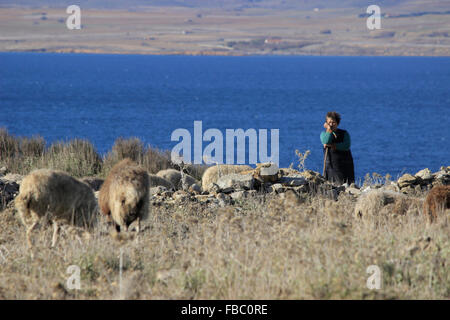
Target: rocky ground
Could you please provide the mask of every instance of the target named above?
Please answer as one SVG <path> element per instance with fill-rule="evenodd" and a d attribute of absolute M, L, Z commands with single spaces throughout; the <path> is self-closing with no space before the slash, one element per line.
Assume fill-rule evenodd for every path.
<path fill-rule="evenodd" d="M 287 192 L 291 191 L 300 196 L 311 195 L 321 195 L 337 201 L 340 194 L 344 192 L 356 198 L 362 194 L 374 189 L 388 190 L 409 195 L 422 195 L 437 185 L 450 185 L 450 167 L 441 167 L 440 171 L 432 173 L 428 168 L 421 170 L 413 175 L 408 173 L 404 174 L 396 181 L 390 181 L 389 178 L 374 175 L 366 177 L 365 185 L 361 186 L 344 184 L 340 185 L 333 184 L 325 180 L 319 173 L 309 170 L 301 172 L 290 168 L 279 169 L 273 167 L 269 164 L 249 172 L 230 174 L 222 176 L 211 186 L 204 191 L 199 183 L 176 188 L 170 190 L 163 186 L 152 186 L 151 191 L 151 203 L 156 206 L 163 204 L 176 204 L 190 201 L 212 206 L 218 206 L 222 207 L 240 200 L 267 195 L 281 195 Z M 7 207 L 18 193 L 23 176 L 18 174 L 8 173 L 7 168 L 3 167 L 0 171 L 0 202 L 3 208 Z M 100 189 L 103 179 L 92 177 L 83 178 L 96 192 Z"/>

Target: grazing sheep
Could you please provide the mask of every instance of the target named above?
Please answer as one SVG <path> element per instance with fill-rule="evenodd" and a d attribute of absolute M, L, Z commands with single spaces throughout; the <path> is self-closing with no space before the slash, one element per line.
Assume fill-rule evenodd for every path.
<path fill-rule="evenodd" d="M 383 215 L 384 213 L 405 214 L 408 209 L 411 200 L 404 194 L 392 191 L 380 189 L 375 189 L 362 194 L 358 199 L 354 211 L 355 217 L 374 217 Z"/>
<path fill-rule="evenodd" d="M 88 185 L 72 177 L 65 172 L 46 169 L 40 169 L 34 171 L 24 178 L 20 186 L 19 194 L 15 200 L 15 206 L 20 216 L 23 223 L 27 228 L 26 235 L 27 241 L 30 248 L 32 247 L 31 233 L 42 217 L 53 223 L 53 229 L 52 248 L 56 245 L 59 222 L 64 221 L 79 226 L 92 227 L 96 220 L 97 204 L 93 191 Z"/>
<path fill-rule="evenodd" d="M 149 174 L 150 187 L 154 188 L 152 187 L 162 186 L 168 189 L 169 190 L 175 190 L 175 188 L 173 184 L 169 181 L 163 178 L 153 174 Z"/>
<path fill-rule="evenodd" d="M 211 184 L 216 183 L 220 177 L 228 174 L 239 173 L 245 171 L 253 170 L 253 168 L 247 165 L 230 165 L 224 164 L 226 165 L 217 165 L 209 167 L 204 173 L 202 177 L 202 186 L 203 190 L 209 191 Z"/>
<path fill-rule="evenodd" d="M 443 210 L 450 209 L 450 186 L 434 186 L 430 191 L 427 196 L 423 205 L 423 213 L 429 217 L 430 222 L 433 222 L 437 217 L 439 211 Z"/>
<path fill-rule="evenodd" d="M 167 170 L 162 170 L 157 173 L 156 175 L 165 179 L 171 182 L 176 189 L 180 189 L 182 188 L 181 181 L 181 172 L 177 170 L 173 169 L 165 169 Z M 196 179 L 191 176 L 187 174 L 185 174 L 184 173 L 186 186 L 187 188 L 194 184 L 199 184 L 199 183 Z"/>
<path fill-rule="evenodd" d="M 149 176 L 147 171 L 135 164 L 131 159 L 127 158 L 116 164 L 111 170 L 99 191 L 99 205 L 102 213 L 114 222 L 117 231 L 120 232 L 122 227 L 126 232 L 131 223 L 137 221 L 136 231 L 139 233 L 140 227 L 140 221 L 146 219 L 149 208 Z"/>

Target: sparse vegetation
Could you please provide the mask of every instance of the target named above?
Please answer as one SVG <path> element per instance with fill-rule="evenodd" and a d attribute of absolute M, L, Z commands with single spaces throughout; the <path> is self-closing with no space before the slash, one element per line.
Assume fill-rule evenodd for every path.
<path fill-rule="evenodd" d="M 30 173 L 33 169 L 44 168 L 63 170 L 75 177 L 94 176 L 105 177 L 114 165 L 121 160 L 128 157 L 142 166 L 150 173 L 156 173 L 161 170 L 171 168 L 179 170 L 178 166 L 170 161 L 170 152 L 157 149 L 146 145 L 136 137 L 127 138 L 119 137 L 115 142 L 111 150 L 103 157 L 98 153 L 92 143 L 86 140 L 76 139 L 64 142 L 60 141 L 52 144 L 47 147 L 44 139 L 39 136 L 29 137 L 19 137 L 9 134 L 6 129 L 0 127 L 0 167 L 5 166 L 12 172 L 24 175 Z M 207 167 L 202 165 L 186 165 L 185 170 L 199 181 Z"/>
<path fill-rule="evenodd" d="M 307 150 L 303 153 L 302 154 L 299 150 L 295 150 L 295 152 L 298 158 L 298 164 L 297 166 L 299 171 L 303 171 L 306 170 L 306 166 L 305 164 L 306 160 L 310 154 L 310 150 Z M 291 164 L 291 168 L 293 165 L 294 164 Z"/>
<path fill-rule="evenodd" d="M 94 230 L 89 232 L 72 226 L 62 225 L 58 242 L 55 248 L 50 248 L 52 228 L 42 226 L 34 232 L 33 259 L 26 245 L 25 230 L 12 203 L 0 213 L 0 299 L 299 299 L 450 299 L 450 293 L 450 233 L 449 214 L 441 215 L 437 221 L 429 224 L 420 204 L 396 207 L 385 206 L 374 219 L 358 218 L 355 214 L 356 197 L 343 191 L 336 202 L 319 193 L 296 193 L 291 190 L 284 193 L 260 193 L 224 206 L 193 201 L 181 202 L 155 202 L 150 206 L 149 218 L 142 223 L 140 236 L 136 239 L 134 232 L 123 234 L 113 233 L 102 217 Z M 51 159 L 61 168 L 65 167 L 80 175 L 96 172 L 97 177 L 105 174 L 110 166 L 121 157 L 130 156 L 149 170 L 154 170 L 171 165 L 164 153 L 145 146 L 137 139 L 118 139 L 111 152 L 101 159 L 90 144 L 79 140 L 55 144 L 45 149 L 42 137 L 23 143 L 25 138 L 15 137 L 2 130 L 0 136 L 2 156 L 0 165 L 7 165 L 11 172 L 25 173 Z M 366 268 L 371 265 L 377 265 L 382 271 L 382 287 L 378 290 L 368 290 Z M 80 266 L 81 290 L 72 290 L 67 287 L 67 268 L 72 265 Z M 389 178 L 374 174 L 366 179 L 366 185 L 374 186 L 385 183 Z M 297 152 L 302 170 L 308 153 Z M 123 254 L 122 280 L 120 274 L 119 259 L 121 250 Z M 414 198 L 408 195 L 403 198 L 410 203 Z M 424 193 L 413 197 L 424 199 Z"/>
<path fill-rule="evenodd" d="M 63 232 L 56 248 L 50 250 L 51 228 L 40 229 L 36 236 L 34 260 L 30 258 L 24 239 L 24 229 L 11 209 L 0 212 L 0 244 L 4 258 L 0 255 L 0 299 L 34 299 L 39 298 L 76 299 L 173 299 L 426 299 L 450 299 L 450 280 L 448 269 L 450 249 L 448 216 L 436 223 L 427 225 L 424 216 L 415 210 L 399 216 L 388 216 L 378 219 L 376 224 L 356 219 L 352 214 L 354 202 L 350 196 L 340 197 L 339 202 L 316 196 L 299 199 L 286 193 L 286 197 L 253 198 L 222 208 L 210 208 L 194 203 L 178 206 L 153 207 L 138 240 L 127 240 L 111 237 L 101 226 L 88 237 L 77 236 L 67 231 Z M 382 271 L 382 289 L 370 291 L 366 286 L 367 277 L 366 268 L 370 265 L 378 265 Z M 81 290 L 68 290 L 66 268 L 74 264 L 81 268 Z M 123 248 L 123 291 L 119 291 L 119 249 Z"/>

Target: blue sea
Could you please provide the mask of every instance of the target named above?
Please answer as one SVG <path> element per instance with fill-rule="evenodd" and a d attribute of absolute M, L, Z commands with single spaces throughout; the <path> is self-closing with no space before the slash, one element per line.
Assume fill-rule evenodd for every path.
<path fill-rule="evenodd" d="M 323 153 L 319 137 L 327 111 L 338 111 L 342 116 L 340 127 L 350 132 L 356 177 L 363 178 L 366 173 L 391 174 L 394 178 L 405 172 L 414 173 L 426 167 L 436 172 L 441 165 L 450 165 L 450 57 L 307 57 L 261 56 L 238 57 L 110 55 L 30 53 L 0 53 L 0 127 L 6 127 L 10 133 L 24 136 L 41 135 L 49 142 L 74 138 L 85 138 L 93 142 L 99 152 L 104 153 L 110 149 L 117 137 L 138 137 L 147 144 L 170 151 L 177 143 L 170 140 L 174 129 L 185 128 L 193 134 L 194 120 L 202 121 L 203 131 L 215 127 L 225 134 L 226 129 L 269 129 L 279 129 L 280 166 L 298 165 L 295 150 L 312 151 L 305 164 L 306 168 L 321 172 L 323 163 Z"/>

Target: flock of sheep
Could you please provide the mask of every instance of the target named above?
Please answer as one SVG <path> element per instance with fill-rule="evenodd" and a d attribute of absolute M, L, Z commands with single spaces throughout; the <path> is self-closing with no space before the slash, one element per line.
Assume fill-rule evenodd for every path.
<path fill-rule="evenodd" d="M 173 169 L 161 170 L 157 175 L 149 174 L 142 168 L 129 159 L 123 159 L 112 168 L 100 189 L 97 202 L 93 189 L 85 183 L 61 171 L 46 169 L 35 170 L 24 178 L 20 186 L 20 191 L 15 200 L 15 206 L 23 223 L 26 227 L 26 236 L 28 247 L 32 247 L 31 234 L 40 221 L 44 220 L 53 224 L 52 248 L 56 245 L 58 232 L 61 222 L 69 223 L 80 227 L 91 228 L 96 224 L 98 211 L 114 224 L 117 231 L 127 231 L 132 223 L 136 223 L 135 229 L 139 234 L 140 222 L 147 217 L 149 206 L 149 196 L 150 186 L 163 186 L 169 189 L 174 189 L 178 185 L 182 183 L 190 186 L 199 182 L 190 176 Z M 213 181 L 217 174 L 217 167 L 211 167 L 204 173 L 202 181 L 204 185 Z M 239 166 L 230 166 L 230 173 L 244 170 Z"/>
<path fill-rule="evenodd" d="M 32 247 L 31 233 L 40 221 L 44 220 L 52 222 L 53 227 L 52 248 L 56 245 L 59 226 L 61 222 L 68 222 L 76 226 L 90 228 L 94 226 L 97 220 L 99 211 L 114 225 L 117 231 L 128 231 L 131 224 L 135 222 L 135 230 L 139 233 L 141 221 L 147 217 L 149 210 L 149 199 L 150 187 L 163 186 L 169 189 L 174 189 L 180 185 L 192 186 L 200 184 L 192 177 L 173 169 L 161 170 L 157 175 L 149 174 L 145 170 L 129 159 L 123 159 L 112 168 L 100 189 L 97 202 L 93 189 L 85 183 L 72 177 L 65 172 L 47 169 L 37 169 L 24 178 L 20 186 L 20 191 L 15 200 L 15 206 L 26 229 L 27 246 Z M 381 207 L 391 204 L 399 206 L 406 200 L 398 193 L 387 194 L 386 191 L 371 192 L 359 199 L 355 208 L 355 214 L 361 215 L 370 211 L 379 211 Z M 441 205 L 444 209 L 450 207 L 450 186 L 439 186 L 433 188 L 428 194 L 423 205 L 423 212 L 434 220 Z M 253 168 L 246 166 L 220 165 L 208 168 L 202 176 L 202 186 L 204 190 L 208 190 L 208 186 L 217 181 L 220 169 L 220 175 L 243 172 L 247 172 Z"/>

